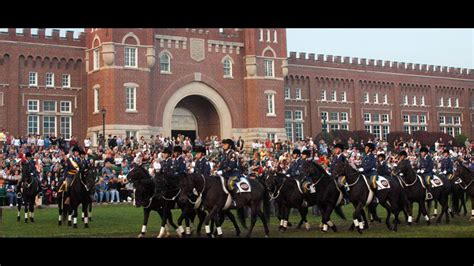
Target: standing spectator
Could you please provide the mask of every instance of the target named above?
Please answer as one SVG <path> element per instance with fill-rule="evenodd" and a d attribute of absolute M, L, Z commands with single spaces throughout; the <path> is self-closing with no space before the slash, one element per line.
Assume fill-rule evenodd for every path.
<path fill-rule="evenodd" d="M 84 143 L 85 151 L 87 152 L 90 148 L 92 143 L 89 137 L 88 137 L 84 139 Z"/>
<path fill-rule="evenodd" d="M 1 129 L 3 130 L 0 133 L 0 149 L 4 154 L 6 151 L 6 138 L 5 129 Z"/>
<path fill-rule="evenodd" d="M 44 149 L 45 144 L 44 140 L 41 135 L 39 135 L 37 141 L 38 150 L 41 151 Z"/>

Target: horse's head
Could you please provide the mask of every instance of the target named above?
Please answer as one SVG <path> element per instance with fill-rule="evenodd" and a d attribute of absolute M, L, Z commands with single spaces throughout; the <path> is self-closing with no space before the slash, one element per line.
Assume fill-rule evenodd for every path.
<path fill-rule="evenodd" d="M 269 171 L 265 173 L 264 183 L 265 187 L 268 191 L 273 191 L 277 185 L 276 179 L 277 177 L 277 173 L 276 173 Z"/>
<path fill-rule="evenodd" d="M 134 184 L 134 186 L 138 183 L 143 180 L 149 179 L 151 178 L 148 172 L 142 167 L 136 166 L 130 170 L 127 176 L 127 179 Z"/>
<path fill-rule="evenodd" d="M 338 177 L 346 176 L 347 174 L 347 170 L 350 166 L 347 161 L 348 160 L 343 160 L 345 161 L 338 161 L 333 167 L 332 171 L 335 178 L 340 178 Z"/>
<path fill-rule="evenodd" d="M 405 160 L 400 161 L 398 164 L 394 169 L 394 174 L 402 177 L 403 178 L 404 178 L 409 175 L 415 175 L 415 173 L 409 161 L 405 159 Z"/>
<path fill-rule="evenodd" d="M 84 169 L 81 177 L 82 179 L 82 181 L 85 185 L 88 191 L 94 188 L 96 179 L 98 174 L 97 175 L 97 170 L 95 167 L 91 166 Z"/>
<path fill-rule="evenodd" d="M 179 183 L 178 185 L 181 190 L 179 197 L 179 202 L 183 203 L 187 202 L 190 196 L 194 194 L 195 184 L 194 179 L 197 178 L 204 178 L 199 175 L 199 174 L 191 173 L 193 174 L 188 174 L 182 175 L 179 179 Z"/>
<path fill-rule="evenodd" d="M 464 185 L 466 185 L 473 179 L 472 172 L 464 163 L 464 162 L 458 159 L 455 163 L 455 170 L 453 174 L 453 180 L 454 180 L 456 184 L 464 183 Z"/>

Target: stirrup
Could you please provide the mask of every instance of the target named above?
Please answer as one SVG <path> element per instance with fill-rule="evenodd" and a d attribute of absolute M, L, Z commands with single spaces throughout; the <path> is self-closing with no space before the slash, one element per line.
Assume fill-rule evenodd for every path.
<path fill-rule="evenodd" d="M 426 193 L 426 198 L 424 199 L 429 200 L 433 199 L 433 197 L 431 193 L 429 192 Z"/>

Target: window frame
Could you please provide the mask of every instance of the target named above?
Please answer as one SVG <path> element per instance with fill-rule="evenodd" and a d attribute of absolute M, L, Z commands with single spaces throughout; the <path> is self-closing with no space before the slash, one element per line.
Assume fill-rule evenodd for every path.
<path fill-rule="evenodd" d="M 128 47 L 124 47 L 124 67 L 131 68 L 138 68 L 138 48 L 136 47 L 126 46 Z M 133 61 L 134 65 L 131 65 L 132 61 L 131 55 L 130 51 L 134 50 L 134 59 Z M 127 51 L 129 51 L 128 54 L 128 61 L 127 58 Z"/>

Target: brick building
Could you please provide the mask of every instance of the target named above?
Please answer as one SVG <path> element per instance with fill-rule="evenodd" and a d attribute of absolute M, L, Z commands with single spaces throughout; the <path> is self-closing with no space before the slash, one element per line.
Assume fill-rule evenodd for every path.
<path fill-rule="evenodd" d="M 76 39 L 70 31 L 63 37 L 55 30 L 47 37 L 43 28 L 33 35 L 30 29 L 0 31 L 0 125 L 15 135 L 31 134 L 77 136 L 82 139 L 88 135 L 95 142 L 102 129 L 102 109 L 106 109 L 105 122 L 106 135 L 136 136 L 162 134 L 166 136 L 182 133 L 192 136 L 217 135 L 223 137 L 242 136 L 249 143 L 256 138 L 297 139 L 318 134 L 324 127 L 330 130 L 342 129 L 355 130 L 365 129 L 382 137 L 389 131 L 442 130 L 453 135 L 463 133 L 472 137 L 474 133 L 471 121 L 474 117 L 474 71 L 464 69 L 332 56 L 298 54 L 291 52 L 287 58 L 286 29 L 131 29 L 89 28 Z"/>

